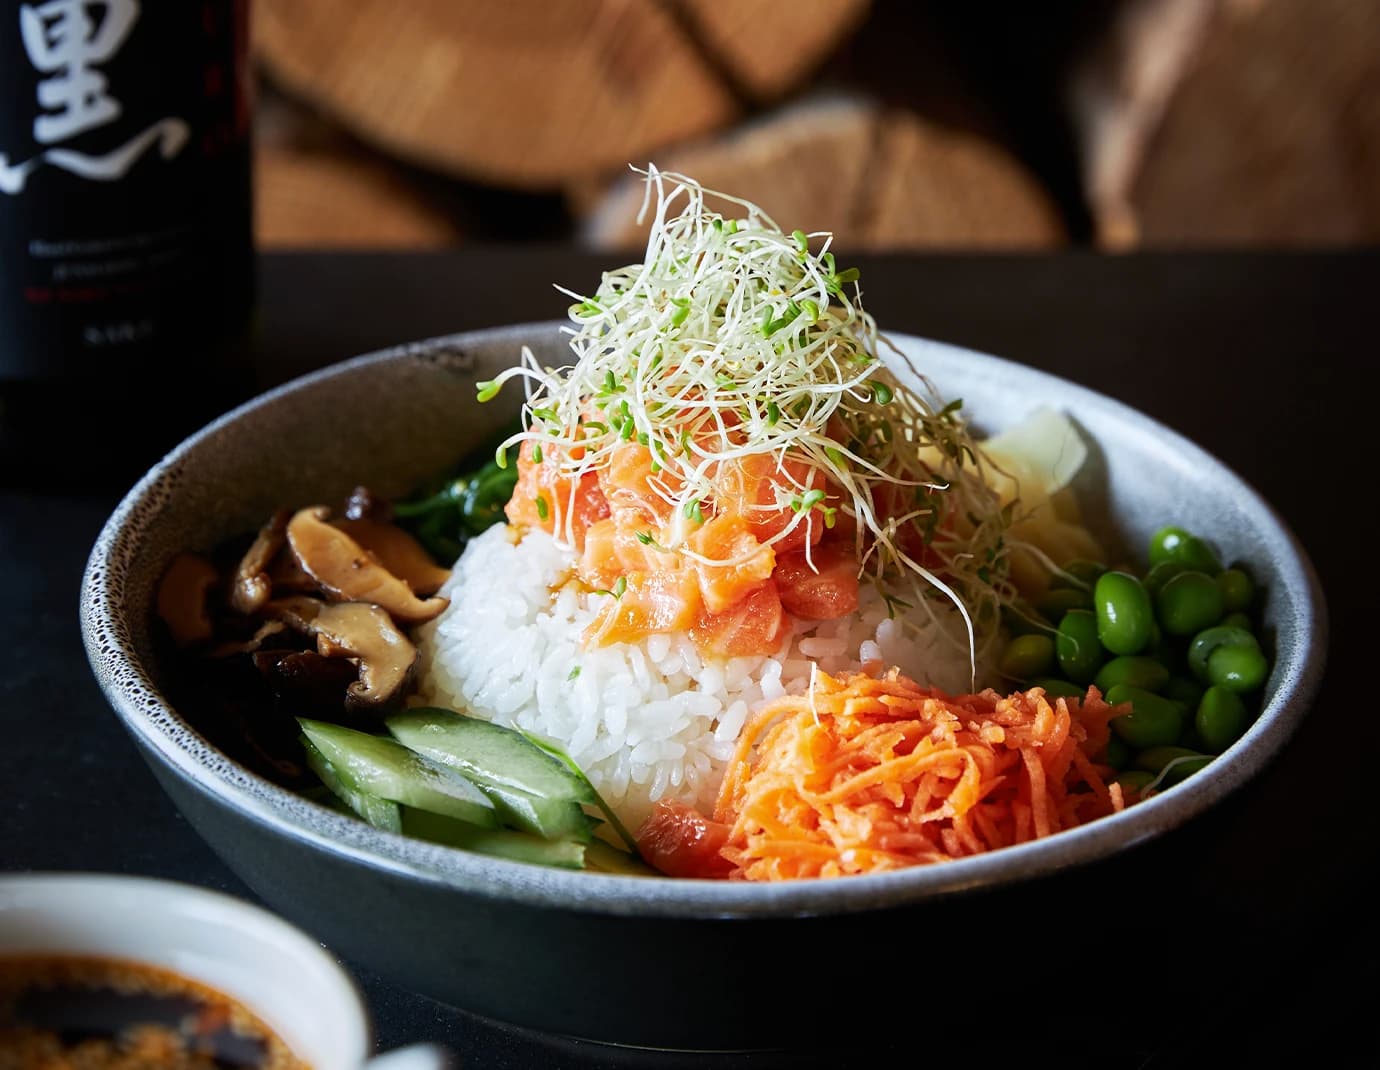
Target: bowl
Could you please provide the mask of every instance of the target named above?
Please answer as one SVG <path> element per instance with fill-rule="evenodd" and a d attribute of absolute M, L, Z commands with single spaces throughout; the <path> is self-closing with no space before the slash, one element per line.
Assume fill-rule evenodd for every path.
<path fill-rule="evenodd" d="M 174 881 L 96 873 L 28 873 L 0 875 L 0 959 L 31 956 L 113 960 L 156 967 L 206 986 L 238 1002 L 269 1027 L 306 1066 L 348 1070 L 443 1070 L 453 1064 L 440 1049 L 421 1045 L 393 1051 L 379 1060 L 372 1059 L 371 1021 L 356 984 L 327 951 L 301 931 L 259 907 L 221 893 Z"/>
<path fill-rule="evenodd" d="M 423 341 L 333 366 L 250 401 L 187 440 L 150 471 L 117 507 L 92 550 L 81 595 L 82 628 L 91 665 L 116 713 L 172 800 L 230 867 L 271 906 L 345 955 L 418 992 L 477 1014 L 548 1034 L 658 1049 L 753 1050 L 801 1043 L 801 1002 L 822 982 L 821 959 L 847 954 L 850 969 L 926 984 L 914 963 L 943 963 L 944 986 L 958 992 L 989 983 L 992 955 L 1013 956 L 1013 933 L 1028 924 L 1104 927 L 1167 891 L 1152 846 L 1168 832 L 1210 868 L 1212 836 L 1192 845 L 1206 814 L 1259 773 L 1293 733 L 1319 683 L 1326 651 L 1324 604 L 1314 572 L 1296 540 L 1265 502 L 1224 465 L 1163 425 L 1105 396 L 1014 362 L 915 337 L 894 335 L 903 379 L 920 370 L 946 397 L 961 397 L 982 431 L 999 431 L 1044 404 L 1069 413 L 1093 446 L 1078 479 L 1093 530 L 1110 545 L 1138 547 L 1165 522 L 1179 523 L 1208 537 L 1226 559 L 1248 562 L 1267 593 L 1264 620 L 1275 654 L 1260 716 L 1227 754 L 1181 784 L 1110 818 L 987 855 L 879 875 L 767 885 L 644 879 L 546 869 L 460 852 L 384 833 L 284 790 L 231 760 L 194 729 L 167 698 L 168 667 L 160 661 L 150 626 L 155 583 L 173 554 L 253 530 L 277 505 L 342 498 L 358 482 L 387 495 L 403 494 L 488 439 L 513 417 L 515 400 L 478 405 L 474 385 L 514 362 L 524 344 L 545 364 L 564 364 L 564 338 L 557 323 L 535 323 Z M 1144 925 L 1136 937 L 1154 947 L 1157 931 Z"/>

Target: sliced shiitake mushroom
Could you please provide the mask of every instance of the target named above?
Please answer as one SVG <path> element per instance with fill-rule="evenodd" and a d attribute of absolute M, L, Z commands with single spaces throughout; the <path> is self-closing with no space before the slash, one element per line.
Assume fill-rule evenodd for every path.
<path fill-rule="evenodd" d="M 346 501 L 344 510 L 346 518 L 353 520 L 368 520 L 380 523 L 389 523 L 393 518 L 393 509 L 388 499 L 377 496 L 367 486 L 359 485 L 354 488 Z"/>
<path fill-rule="evenodd" d="M 296 630 L 316 637 L 318 653 L 323 656 L 355 659 L 358 665 L 358 678 L 346 691 L 346 704 L 357 708 L 377 709 L 396 699 L 405 688 L 417 659 L 416 647 L 394 624 L 388 612 L 379 606 L 360 602 L 327 603 L 304 596 L 269 601 L 264 608 L 265 615 L 284 622 Z"/>
<path fill-rule="evenodd" d="M 238 565 L 231 588 L 230 603 L 235 610 L 248 616 L 257 613 L 272 595 L 272 583 L 268 570 L 275 557 L 284 546 L 287 524 L 292 512 L 280 508 L 260 529 L 253 543 Z"/>
<path fill-rule="evenodd" d="M 210 561 L 198 555 L 183 552 L 172 560 L 159 583 L 156 595 L 156 612 L 167 626 L 177 647 L 184 647 L 211 639 L 214 633 L 213 623 L 208 609 L 209 593 L 218 580 L 217 571 Z"/>
<path fill-rule="evenodd" d="M 265 641 L 284 632 L 286 627 L 282 622 L 274 620 L 262 623 L 250 638 L 243 640 L 229 640 L 219 643 L 208 652 L 208 656 L 215 658 L 223 658 L 241 654 L 251 654 L 260 650 Z"/>
<path fill-rule="evenodd" d="M 401 579 L 390 572 L 344 531 L 327 523 L 328 509 L 319 506 L 298 510 L 287 524 L 287 540 L 297 561 L 334 603 L 371 603 L 380 607 L 398 621 L 411 624 L 433 619 L 449 605 L 449 599 L 437 597 L 422 599 Z"/>
<path fill-rule="evenodd" d="M 354 519 L 345 518 L 332 521 L 330 525 L 343 531 L 393 575 L 404 581 L 416 595 L 423 596 L 434 594 L 451 576 L 450 570 L 437 565 L 422 545 L 408 532 L 392 523 L 383 523 L 366 518 Z"/>

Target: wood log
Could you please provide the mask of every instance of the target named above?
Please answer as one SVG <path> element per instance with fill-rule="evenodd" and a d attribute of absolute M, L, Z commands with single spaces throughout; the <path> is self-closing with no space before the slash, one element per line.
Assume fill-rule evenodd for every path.
<path fill-rule="evenodd" d="M 256 118 L 255 187 L 255 233 L 259 248 L 440 248 L 456 244 L 462 235 L 448 214 L 428 202 L 390 163 L 352 142 L 316 118 L 271 98 L 260 105 Z"/>
<path fill-rule="evenodd" d="M 347 6 L 327 0 L 264 0 L 255 9 L 256 54 L 279 83 L 368 142 L 402 158 L 476 180 L 525 189 L 553 188 L 573 177 L 639 160 L 665 144 L 722 126 L 739 115 L 739 105 L 662 6 L 640 0 L 507 0 L 503 3 L 453 0 L 355 0 Z"/>
<path fill-rule="evenodd" d="M 1099 240 L 1104 246 L 1356 243 L 1380 239 L 1380 21 L 1380 5 L 1344 0 L 1133 0 L 1122 8 L 1111 31 L 1080 63 L 1070 82 L 1070 106 L 1078 126 L 1086 185 Z"/>
<path fill-rule="evenodd" d="M 837 245 L 851 250 L 973 246 L 1025 248 L 1058 245 L 1065 238 L 1059 216 L 1038 182 L 996 142 L 934 125 L 905 110 L 887 110 L 865 99 L 821 98 L 798 103 L 716 141 L 673 151 L 656 161 L 661 169 L 686 173 L 707 187 L 755 201 L 784 228 L 833 231 Z M 588 209 L 581 238 L 594 247 L 631 249 L 645 242 L 646 229 L 634 220 L 644 192 L 640 177 L 622 177 L 599 197 L 583 197 Z"/>
<path fill-rule="evenodd" d="M 740 93 L 758 102 L 775 100 L 795 88 L 860 25 L 870 12 L 870 0 L 794 0 L 786 6 L 776 0 L 681 0 L 678 6 L 703 45 L 700 51 L 717 64 Z"/>

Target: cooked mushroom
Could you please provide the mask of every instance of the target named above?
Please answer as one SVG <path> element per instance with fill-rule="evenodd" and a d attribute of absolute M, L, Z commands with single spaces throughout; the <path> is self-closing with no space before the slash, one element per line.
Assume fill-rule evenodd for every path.
<path fill-rule="evenodd" d="M 359 485 L 354 488 L 345 503 L 345 516 L 352 520 L 369 520 L 381 523 L 389 523 L 393 518 L 392 504 L 386 499 L 376 496 L 367 486 Z"/>
<path fill-rule="evenodd" d="M 235 610 L 248 616 L 258 612 L 271 595 L 272 584 L 268 572 L 269 566 L 284 544 L 287 524 L 291 514 L 288 509 L 279 509 L 261 528 L 251 546 L 239 563 L 231 588 L 230 603 Z"/>
<path fill-rule="evenodd" d="M 207 606 L 209 592 L 218 579 L 215 567 L 205 558 L 189 553 L 179 553 L 172 561 L 162 577 L 156 595 L 156 613 L 166 624 L 176 645 L 182 647 L 208 640 L 213 637 L 213 625 Z"/>
<path fill-rule="evenodd" d="M 229 657 L 237 654 L 254 653 L 260 650 L 266 640 L 285 631 L 285 625 L 278 621 L 265 621 L 249 639 L 237 641 L 227 641 L 218 644 L 207 653 L 213 658 Z"/>
<path fill-rule="evenodd" d="M 359 679 L 346 690 L 347 704 L 358 708 L 378 709 L 399 696 L 406 685 L 417 658 L 416 647 L 394 624 L 388 613 L 378 606 L 359 602 L 327 603 L 303 596 L 270 601 L 264 608 L 265 613 L 299 631 L 316 636 L 318 652 L 324 656 L 356 659 Z"/>
<path fill-rule="evenodd" d="M 407 584 L 374 559 L 347 533 L 325 522 L 329 511 L 323 507 L 311 507 L 297 511 L 288 524 L 287 540 L 297 561 L 334 603 L 373 603 L 402 623 L 418 623 L 432 619 L 445 609 L 450 600 L 438 597 L 420 599 Z"/>
<path fill-rule="evenodd" d="M 411 534 L 394 524 L 367 519 L 347 519 L 332 520 L 332 525 L 348 535 L 388 571 L 406 583 L 415 594 L 422 596 L 434 594 L 450 577 L 450 570 L 438 566 L 424 548 Z"/>

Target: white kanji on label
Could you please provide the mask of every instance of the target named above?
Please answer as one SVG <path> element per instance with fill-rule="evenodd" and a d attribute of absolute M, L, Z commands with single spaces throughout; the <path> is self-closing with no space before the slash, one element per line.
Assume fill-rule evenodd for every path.
<path fill-rule="evenodd" d="M 54 144 L 120 117 L 120 103 L 107 93 L 107 80 L 94 67 L 113 56 L 129 33 L 139 15 L 139 0 L 49 0 L 41 4 L 20 6 L 21 38 L 34 69 L 53 76 L 38 83 L 39 104 L 53 114 L 42 114 L 34 120 L 34 136 L 40 144 Z"/>

